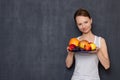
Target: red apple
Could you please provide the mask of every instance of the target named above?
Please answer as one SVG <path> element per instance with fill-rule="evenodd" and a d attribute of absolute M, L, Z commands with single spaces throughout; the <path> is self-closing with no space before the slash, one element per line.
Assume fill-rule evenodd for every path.
<path fill-rule="evenodd" d="M 77 47 L 73 44 L 71 44 L 68 46 L 68 50 L 71 51 L 75 49 Z"/>
<path fill-rule="evenodd" d="M 90 51 L 91 49 L 91 47 L 89 43 L 87 44 L 86 44 L 84 48 L 86 51 Z"/>
<path fill-rule="evenodd" d="M 91 48 L 92 51 L 96 49 L 97 48 L 95 43 L 91 42 L 90 44 Z"/>

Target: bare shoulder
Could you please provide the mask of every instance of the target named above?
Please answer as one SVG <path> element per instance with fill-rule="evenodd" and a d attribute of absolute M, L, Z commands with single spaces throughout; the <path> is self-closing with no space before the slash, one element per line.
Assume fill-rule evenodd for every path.
<path fill-rule="evenodd" d="M 106 42 L 105 38 L 101 37 L 100 37 L 101 39 L 101 43 L 106 43 Z"/>
<path fill-rule="evenodd" d="M 107 48 L 107 46 L 105 38 L 101 37 L 100 41 L 101 43 L 101 44 L 100 48 L 105 49 Z"/>
<path fill-rule="evenodd" d="M 106 45 L 106 41 L 105 38 L 100 36 L 99 39 L 100 37 L 100 48 L 104 48 L 108 45 Z"/>
<path fill-rule="evenodd" d="M 77 40 L 81 40 L 81 36 L 79 36 L 75 38 L 79 39 Z"/>

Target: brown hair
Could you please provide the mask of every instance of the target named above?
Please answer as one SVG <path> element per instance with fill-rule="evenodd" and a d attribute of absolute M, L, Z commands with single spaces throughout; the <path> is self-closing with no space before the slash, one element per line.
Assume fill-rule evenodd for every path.
<path fill-rule="evenodd" d="M 81 8 L 79 9 L 75 12 L 74 17 L 75 23 L 76 21 L 76 17 L 79 16 L 83 16 L 87 17 L 91 19 L 91 17 L 88 11 L 84 9 Z"/>

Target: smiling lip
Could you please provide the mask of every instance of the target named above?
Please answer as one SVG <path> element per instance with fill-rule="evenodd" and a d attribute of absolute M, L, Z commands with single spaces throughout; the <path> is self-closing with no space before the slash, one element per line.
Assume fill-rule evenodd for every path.
<path fill-rule="evenodd" d="M 88 29 L 84 28 L 81 30 L 85 31 Z"/>

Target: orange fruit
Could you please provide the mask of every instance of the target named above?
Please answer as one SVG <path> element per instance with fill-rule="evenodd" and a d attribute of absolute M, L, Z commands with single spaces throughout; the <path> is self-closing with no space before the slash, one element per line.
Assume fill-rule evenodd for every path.
<path fill-rule="evenodd" d="M 80 42 L 77 38 L 71 38 L 69 42 L 69 45 L 74 44 L 76 46 L 78 46 Z"/>

